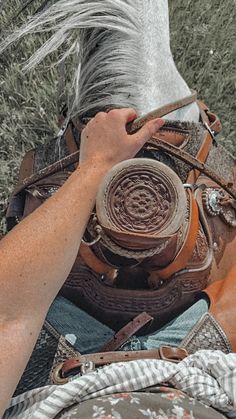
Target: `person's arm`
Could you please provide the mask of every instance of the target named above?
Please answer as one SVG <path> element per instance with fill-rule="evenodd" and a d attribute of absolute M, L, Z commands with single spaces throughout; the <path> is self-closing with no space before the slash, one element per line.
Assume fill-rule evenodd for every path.
<path fill-rule="evenodd" d="M 0 418 L 20 378 L 31 354 L 49 307 L 69 273 L 77 255 L 81 240 L 90 214 L 93 208 L 98 187 L 103 177 L 113 165 L 123 160 L 133 157 L 151 135 L 155 133 L 163 124 L 163 120 L 152 121 L 145 125 L 142 129 L 132 136 L 128 135 L 125 128 L 127 123 L 135 118 L 136 114 L 132 109 L 112 110 L 108 114 L 100 113 L 90 121 L 82 134 L 80 165 L 60 189 L 55 194 L 11 231 L 0 243 L 0 369 L 1 373 L 0 386 Z"/>

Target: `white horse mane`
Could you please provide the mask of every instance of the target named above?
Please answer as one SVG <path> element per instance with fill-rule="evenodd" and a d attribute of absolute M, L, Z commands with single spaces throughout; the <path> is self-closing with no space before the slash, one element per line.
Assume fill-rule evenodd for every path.
<path fill-rule="evenodd" d="M 92 116 L 99 111 L 122 107 L 134 107 L 141 114 L 146 113 L 158 107 L 182 98 L 190 93 L 189 88 L 176 69 L 170 49 L 169 38 L 168 0 L 59 0 L 45 10 L 31 18 L 26 24 L 7 38 L 0 46 L 0 52 L 8 46 L 27 34 L 45 32 L 49 33 L 49 40 L 30 58 L 24 69 L 30 69 L 34 67 L 50 54 L 59 49 L 63 51 L 59 61 L 65 60 L 68 56 L 73 55 L 74 59 L 74 73 L 71 78 L 73 88 L 69 95 L 72 101 L 69 107 L 69 115 Z M 195 104 L 170 115 L 175 119 L 198 120 L 198 110 Z"/>
<path fill-rule="evenodd" d="M 70 54 L 74 55 L 73 98 L 72 113 L 86 114 L 101 109 L 136 105 L 135 100 L 137 65 L 138 44 L 137 37 L 139 31 L 134 4 L 133 0 L 61 0 L 32 18 L 23 26 L 7 38 L 0 46 L 0 52 L 8 46 L 24 36 L 31 33 L 48 32 L 52 33 L 48 40 L 27 62 L 24 69 L 30 70 L 43 60 L 48 55 L 63 46 L 64 51 L 59 61 L 65 60 Z"/>

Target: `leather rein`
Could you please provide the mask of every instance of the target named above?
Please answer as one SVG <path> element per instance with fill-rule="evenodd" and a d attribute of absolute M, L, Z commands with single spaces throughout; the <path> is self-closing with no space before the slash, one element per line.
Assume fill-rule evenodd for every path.
<path fill-rule="evenodd" d="M 233 187 L 232 183 L 220 176 L 213 170 L 206 165 L 205 162 L 192 156 L 188 153 L 172 144 L 164 139 L 159 138 L 157 133 L 152 139 L 147 142 L 147 146 L 167 153 L 177 158 L 199 172 L 204 174 L 224 189 L 232 198 L 236 199 L 236 191 Z M 70 165 L 78 163 L 79 161 L 80 152 L 73 145 L 73 137 L 72 142 L 71 154 L 39 171 L 31 176 L 27 177 L 20 182 L 15 189 L 14 194 L 17 194 L 26 188 L 48 176 L 64 170 Z M 153 119 L 164 116 L 169 113 L 193 103 L 197 100 L 197 94 L 193 90 L 192 94 L 182 99 L 153 111 L 142 117 L 135 120 L 127 125 L 127 130 L 130 135 L 138 131 L 144 124 Z M 203 123 L 208 132 L 211 142 L 216 142 L 215 135 L 217 133 L 221 130 L 221 125 L 219 119 L 213 113 L 209 112 L 207 107 L 201 102 L 197 101 L 200 111 Z M 71 125 L 76 127 L 80 134 L 89 120 L 90 119 L 86 119 L 84 124 L 77 120 L 70 120 L 63 129 L 59 135 L 62 137 L 63 135 L 72 137 L 73 134 Z M 159 132 L 162 133 L 165 139 L 165 132 L 168 132 L 168 119 L 166 123 Z M 69 140 L 71 143 L 71 138 Z"/>

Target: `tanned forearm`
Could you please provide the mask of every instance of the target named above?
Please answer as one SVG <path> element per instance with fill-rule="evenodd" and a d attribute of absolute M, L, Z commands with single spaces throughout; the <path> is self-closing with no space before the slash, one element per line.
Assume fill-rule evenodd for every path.
<path fill-rule="evenodd" d="M 1 372 L 0 389 L 0 417 L 20 378 L 31 354 L 48 309 L 69 273 L 78 252 L 82 236 L 90 214 L 93 208 L 98 187 L 103 177 L 112 166 L 121 161 L 134 156 L 148 138 L 162 126 L 164 121 L 160 120 L 152 121 L 147 124 L 138 132 L 131 136 L 126 133 L 126 124 L 135 118 L 136 114 L 132 109 L 112 110 L 109 114 L 99 113 L 87 126 L 82 134 L 80 152 L 80 166 L 65 183 L 58 192 L 11 231 L 0 243 L 0 368 Z"/>
<path fill-rule="evenodd" d="M 80 169 L 73 173 L 71 177 L 57 193 L 13 230 L 0 243 L 0 264 L 1 268 L 0 277 L 1 288 L 0 299 L 0 327 L 1 339 L 0 346 L 1 350 L 0 363 L 1 377 L 8 376 L 8 381 L 1 379 L 0 384 L 0 396 L 2 400 L 7 400 L 22 374 L 32 350 L 49 307 L 70 271 L 77 254 L 86 223 L 94 204 L 97 187 L 103 173 L 88 165 L 81 165 Z"/>
<path fill-rule="evenodd" d="M 103 173 L 90 165 L 81 165 L 56 194 L 25 219 L 0 242 L 0 261 L 1 269 L 0 278 L 1 284 L 0 307 L 0 315 L 4 312 L 4 319 L 12 319 L 34 313 L 34 315 L 44 316 L 50 304 L 63 283 L 71 268 L 79 249 L 80 242 L 91 211 L 94 205 L 97 189 L 102 177 Z M 11 291 L 9 296 L 9 287 Z"/>

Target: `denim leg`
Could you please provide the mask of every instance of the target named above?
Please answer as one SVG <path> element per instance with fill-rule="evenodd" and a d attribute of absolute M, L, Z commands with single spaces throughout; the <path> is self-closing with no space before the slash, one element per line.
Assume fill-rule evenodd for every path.
<path fill-rule="evenodd" d="M 72 344 L 75 349 L 82 353 L 97 352 L 105 343 L 111 339 L 114 334 L 113 330 L 98 321 L 69 301 L 61 296 L 57 296 L 51 306 L 46 319 L 56 330 L 60 334 L 65 337 L 66 340 Z"/>
<path fill-rule="evenodd" d="M 114 331 L 107 326 L 101 323 L 92 317 L 69 301 L 59 295 L 54 301 L 51 306 L 47 316 L 47 321 L 68 341 L 81 353 L 87 353 L 99 351 L 100 348 L 114 336 Z M 196 303 L 176 318 L 160 329 L 153 333 L 148 335 L 139 337 L 133 336 L 119 350 L 138 350 L 153 349 L 163 345 L 178 346 L 187 334 L 202 316 L 202 315 L 208 311 L 208 304 L 205 299 L 201 299 Z"/>
<path fill-rule="evenodd" d="M 180 315 L 156 332 L 150 335 L 139 337 L 142 349 L 153 349 L 158 347 L 162 345 L 173 346 L 179 346 L 184 338 L 190 331 L 201 317 L 208 311 L 208 305 L 207 300 L 201 299 L 196 303 Z"/>
<path fill-rule="evenodd" d="M 203 298 L 196 303 L 180 315 L 166 325 L 160 329 L 153 333 L 145 336 L 136 337 L 134 336 L 127 341 L 123 346 L 122 344 L 122 350 L 148 350 L 157 348 L 163 345 L 166 346 L 179 346 L 184 338 L 188 333 L 194 326 L 202 316 L 202 315 L 208 311 L 208 305 L 207 301 Z"/>

